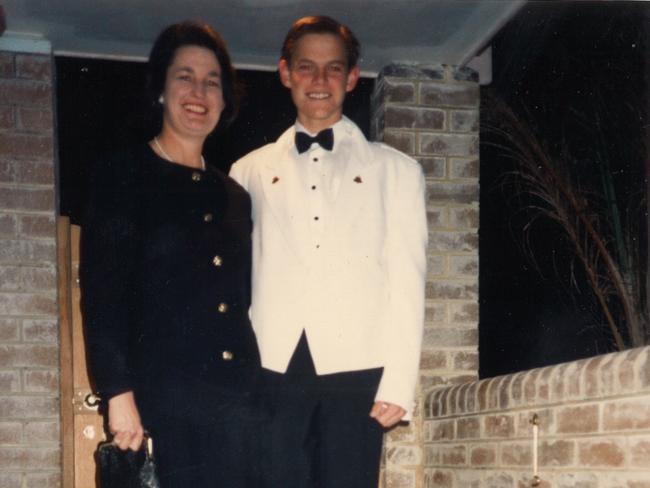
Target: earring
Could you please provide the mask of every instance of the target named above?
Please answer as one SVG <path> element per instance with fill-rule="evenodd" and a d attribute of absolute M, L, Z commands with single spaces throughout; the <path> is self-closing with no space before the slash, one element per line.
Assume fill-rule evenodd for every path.
<path fill-rule="evenodd" d="M 164 104 L 164 98 L 162 94 L 161 94 L 158 99 L 158 101 L 161 105 Z"/>

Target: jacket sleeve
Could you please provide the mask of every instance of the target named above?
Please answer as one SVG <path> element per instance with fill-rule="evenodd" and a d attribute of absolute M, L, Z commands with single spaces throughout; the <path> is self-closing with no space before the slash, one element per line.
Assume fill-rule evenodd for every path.
<path fill-rule="evenodd" d="M 423 328 L 426 270 L 427 225 L 425 203 L 425 181 L 420 165 L 416 162 L 406 158 L 401 153 L 395 156 L 402 160 L 392 168 L 386 187 L 387 235 L 385 255 L 389 285 L 390 315 L 388 324 L 384 370 L 376 397 L 376 401 L 384 401 L 396 404 L 407 410 L 405 421 L 411 418 L 414 405 L 414 398 L 418 375 Z"/>
<path fill-rule="evenodd" d="M 82 224 L 80 251 L 81 255 L 80 280 L 82 295 L 82 307 L 88 362 L 95 388 L 104 401 L 118 394 L 133 389 L 129 366 L 129 351 L 133 318 L 132 309 L 134 289 L 132 275 L 135 266 L 138 235 L 133 202 L 134 198 L 128 165 L 136 162 L 123 160 L 124 156 L 97 162 L 91 170 L 85 214 Z"/>

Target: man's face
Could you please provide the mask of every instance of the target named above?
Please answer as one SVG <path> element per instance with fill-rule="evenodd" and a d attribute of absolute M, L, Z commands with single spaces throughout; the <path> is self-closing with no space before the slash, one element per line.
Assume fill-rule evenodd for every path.
<path fill-rule="evenodd" d="M 279 73 L 283 85 L 290 89 L 293 101 L 297 109 L 298 119 L 310 132 L 314 133 L 331 126 L 341 119 L 345 95 L 355 87 L 359 77 L 358 66 L 348 70 L 346 53 L 343 41 L 337 35 L 326 33 L 322 34 L 306 34 L 297 41 L 290 64 L 282 59 L 279 64 Z"/>

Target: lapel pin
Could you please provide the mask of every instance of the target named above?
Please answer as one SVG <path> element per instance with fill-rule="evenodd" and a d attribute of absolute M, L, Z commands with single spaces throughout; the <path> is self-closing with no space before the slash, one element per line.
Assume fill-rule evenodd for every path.
<path fill-rule="evenodd" d="M 362 183 L 362 178 L 360 176 L 356 176 L 353 181 L 359 184 Z"/>
<path fill-rule="evenodd" d="M 276 176 L 274 176 L 272 180 L 272 184 L 274 184 L 278 182 L 279 180 L 280 179 Z"/>

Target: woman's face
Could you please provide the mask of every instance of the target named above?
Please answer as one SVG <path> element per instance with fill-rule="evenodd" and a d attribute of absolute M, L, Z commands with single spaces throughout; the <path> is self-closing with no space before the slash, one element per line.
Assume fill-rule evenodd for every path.
<path fill-rule="evenodd" d="M 174 132 L 178 137 L 204 138 L 213 131 L 217 124 L 224 107 L 220 66 L 214 53 L 210 50 L 202 47 L 192 45 L 178 48 L 168 69 L 163 94 L 164 98 L 163 129 Z"/>

